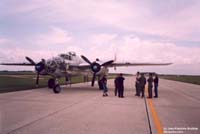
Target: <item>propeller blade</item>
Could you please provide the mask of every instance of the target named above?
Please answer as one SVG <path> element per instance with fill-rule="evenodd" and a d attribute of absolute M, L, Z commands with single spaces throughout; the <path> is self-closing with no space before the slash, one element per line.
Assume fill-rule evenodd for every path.
<path fill-rule="evenodd" d="M 37 74 L 36 83 L 36 87 L 38 87 L 39 83 L 39 71 Z"/>
<path fill-rule="evenodd" d="M 102 64 L 101 66 L 106 66 L 111 64 L 115 61 L 113 60 L 109 60 L 111 61 L 108 61 Z"/>
<path fill-rule="evenodd" d="M 81 58 L 86 62 L 91 65 L 92 64 L 85 56 L 81 55 Z"/>
<path fill-rule="evenodd" d="M 95 81 L 96 77 L 96 73 L 94 73 L 93 76 L 91 86 L 94 86 Z"/>
<path fill-rule="evenodd" d="M 25 57 L 32 65 L 36 65 L 36 64 L 31 58 L 27 57 Z"/>

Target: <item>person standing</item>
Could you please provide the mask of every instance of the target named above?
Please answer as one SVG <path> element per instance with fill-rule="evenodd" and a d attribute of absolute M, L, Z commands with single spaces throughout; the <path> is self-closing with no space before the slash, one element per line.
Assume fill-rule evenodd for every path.
<path fill-rule="evenodd" d="M 135 96 L 140 96 L 140 90 L 139 83 L 140 73 L 138 72 L 137 71 L 135 83 L 136 92 Z"/>
<path fill-rule="evenodd" d="M 107 94 L 108 91 L 107 86 L 107 79 L 105 75 L 104 75 L 101 80 L 103 89 L 103 97 L 108 96 L 108 92 Z"/>
<path fill-rule="evenodd" d="M 140 89 L 142 93 L 142 97 L 141 95 L 142 99 L 144 96 L 145 87 L 146 83 L 146 79 L 143 73 L 142 73 L 140 78 L 139 79 L 139 83 Z"/>
<path fill-rule="evenodd" d="M 123 74 L 119 74 L 121 75 L 117 78 L 118 86 L 118 97 L 120 98 L 124 98 L 124 83 L 125 77 L 124 79 Z"/>
<path fill-rule="evenodd" d="M 148 81 L 147 79 L 148 83 L 148 97 L 151 98 L 152 98 L 152 94 L 153 82 L 153 77 L 151 73 L 149 75 Z"/>
<path fill-rule="evenodd" d="M 154 81 L 154 90 L 155 96 L 153 97 L 158 98 L 158 87 L 159 79 L 157 74 L 155 74 L 155 77 L 153 81 Z"/>
<path fill-rule="evenodd" d="M 117 96 L 118 88 L 118 77 L 120 76 L 117 76 L 114 81 L 115 87 L 115 91 L 114 92 L 115 96 Z"/>

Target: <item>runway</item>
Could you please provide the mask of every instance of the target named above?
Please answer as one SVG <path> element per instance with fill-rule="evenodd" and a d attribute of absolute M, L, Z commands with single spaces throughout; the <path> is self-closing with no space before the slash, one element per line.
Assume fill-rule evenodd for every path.
<path fill-rule="evenodd" d="M 97 87 L 90 87 L 90 83 L 77 84 L 63 87 L 63 91 L 59 94 L 55 94 L 50 89 L 46 88 L 24 91 L 0 94 L 0 134 L 34 134 L 38 133 L 47 134 L 123 134 L 149 134 L 149 126 L 145 108 L 144 99 L 134 96 L 135 93 L 134 84 L 135 77 L 126 77 L 125 84 L 125 98 L 119 98 L 114 95 L 114 89 L 113 80 L 108 80 L 109 93 L 109 97 L 102 97 L 102 91 L 98 91 Z M 200 110 L 200 86 L 196 85 L 166 80 L 160 80 L 159 91 L 159 98 L 150 100 L 148 99 L 147 101 L 150 117 L 151 126 L 153 134 L 161 133 L 159 129 L 163 130 L 162 133 L 168 133 L 172 132 L 177 133 L 177 128 L 185 134 L 196 134 L 200 133 L 200 120 L 199 116 Z M 181 129 L 188 129 L 186 130 L 180 130 Z"/>

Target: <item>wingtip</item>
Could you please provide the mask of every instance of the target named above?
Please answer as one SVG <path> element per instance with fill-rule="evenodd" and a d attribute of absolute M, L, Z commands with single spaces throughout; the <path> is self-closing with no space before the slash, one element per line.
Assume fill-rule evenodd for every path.
<path fill-rule="evenodd" d="M 172 63 L 167 63 L 167 65 L 170 65 L 174 63 Z"/>

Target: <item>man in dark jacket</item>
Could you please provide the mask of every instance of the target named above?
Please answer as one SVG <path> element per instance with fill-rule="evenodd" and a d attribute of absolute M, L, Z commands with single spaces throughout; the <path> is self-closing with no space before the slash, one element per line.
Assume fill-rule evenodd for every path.
<path fill-rule="evenodd" d="M 124 79 L 123 74 L 119 74 L 121 75 L 117 78 L 118 86 L 118 96 L 119 98 L 123 98 L 124 96 L 124 83 L 125 77 Z"/>
<path fill-rule="evenodd" d="M 146 83 L 146 79 L 144 75 L 145 74 L 141 74 L 141 77 L 139 78 L 139 82 L 141 93 L 142 91 L 142 96 L 141 96 L 143 99 L 144 95 L 145 87 Z"/>
<path fill-rule="evenodd" d="M 153 97 L 157 98 L 158 96 L 158 87 L 159 79 L 157 74 L 155 74 L 155 77 L 153 81 L 154 81 L 154 90 L 155 96 Z"/>
<path fill-rule="evenodd" d="M 117 96 L 118 88 L 118 77 L 120 76 L 117 76 L 114 81 L 115 87 L 115 91 L 114 92 L 115 96 Z"/>
<path fill-rule="evenodd" d="M 148 81 L 147 79 L 148 83 L 148 97 L 151 98 L 152 98 L 152 94 L 153 82 L 153 77 L 151 73 L 149 75 Z"/>
<path fill-rule="evenodd" d="M 140 73 L 138 72 L 137 71 L 135 83 L 136 92 L 135 96 L 140 96 L 140 92 L 139 81 Z"/>

